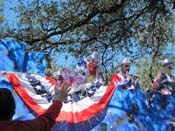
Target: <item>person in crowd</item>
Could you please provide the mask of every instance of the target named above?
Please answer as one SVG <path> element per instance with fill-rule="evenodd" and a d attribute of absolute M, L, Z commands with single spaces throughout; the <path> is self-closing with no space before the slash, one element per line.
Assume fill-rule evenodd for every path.
<path fill-rule="evenodd" d="M 169 61 L 167 58 L 163 60 L 162 67 L 163 67 L 162 71 L 158 72 L 158 73 L 154 80 L 152 85 L 154 89 L 159 91 L 161 94 L 166 95 L 171 95 L 173 93 L 174 95 L 175 85 L 175 78 L 172 74 L 173 67 L 171 66 L 173 66 L 173 62 Z"/>
<path fill-rule="evenodd" d="M 12 120 L 12 118 L 15 113 L 15 102 L 12 94 L 9 89 L 4 88 L 0 88 L 0 127 L 1 131 L 41 131 L 50 131 L 55 122 L 56 117 L 58 116 L 62 106 L 62 101 L 67 97 L 70 90 L 64 83 L 62 87 L 63 88 L 56 88 L 55 91 L 55 100 L 51 106 L 46 110 L 46 112 L 36 118 L 37 119 L 23 121 L 17 120 Z"/>
<path fill-rule="evenodd" d="M 112 75 L 111 84 L 114 84 L 116 88 L 116 86 L 121 86 L 123 90 L 124 89 L 135 89 L 139 88 L 139 82 L 138 84 L 140 77 L 138 75 L 130 74 L 129 74 L 131 62 L 128 60 L 130 59 L 124 58 L 120 64 L 119 63 L 120 69 L 120 71 L 119 72 Z"/>

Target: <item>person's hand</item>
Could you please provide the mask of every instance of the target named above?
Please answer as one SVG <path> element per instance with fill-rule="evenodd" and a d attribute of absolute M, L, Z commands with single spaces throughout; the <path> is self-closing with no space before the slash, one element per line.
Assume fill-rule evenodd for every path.
<path fill-rule="evenodd" d="M 139 77 L 135 77 L 134 80 L 134 82 L 135 84 L 139 82 Z"/>
<path fill-rule="evenodd" d="M 127 80 L 130 81 L 132 77 L 131 75 L 127 75 Z"/>
<path fill-rule="evenodd" d="M 159 81 L 160 79 L 161 81 L 161 75 L 162 77 L 161 72 L 158 72 L 158 73 L 155 79 Z"/>
<path fill-rule="evenodd" d="M 56 87 L 55 90 L 56 101 L 57 100 L 62 102 L 63 100 L 64 102 L 64 98 L 65 100 L 67 96 L 68 96 L 71 89 L 72 88 L 69 88 L 66 84 L 62 84 L 62 87 L 60 88 Z"/>

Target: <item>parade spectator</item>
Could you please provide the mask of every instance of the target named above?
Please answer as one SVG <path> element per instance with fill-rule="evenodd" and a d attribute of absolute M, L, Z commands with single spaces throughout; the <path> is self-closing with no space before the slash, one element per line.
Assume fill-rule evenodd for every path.
<path fill-rule="evenodd" d="M 62 101 L 67 97 L 70 90 L 70 88 L 67 88 L 64 84 L 63 87 L 59 89 L 56 88 L 55 93 L 56 98 L 52 105 L 47 109 L 45 113 L 37 117 L 36 119 L 24 121 L 16 120 L 12 120 L 12 118 L 15 113 L 15 107 L 16 107 L 14 99 L 11 92 L 8 89 L 4 88 L 0 88 L 0 127 L 1 131 L 36 131 L 50 131 L 55 122 L 56 117 L 59 115 L 60 110 L 62 106 Z"/>

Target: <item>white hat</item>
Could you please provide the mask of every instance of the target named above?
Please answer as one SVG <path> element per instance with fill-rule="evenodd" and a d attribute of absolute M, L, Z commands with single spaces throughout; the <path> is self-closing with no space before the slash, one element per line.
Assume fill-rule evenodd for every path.
<path fill-rule="evenodd" d="M 164 67 L 168 65 L 172 64 L 174 63 L 170 61 L 166 58 L 165 58 L 162 63 L 163 68 Z"/>
<path fill-rule="evenodd" d="M 118 65 L 121 66 L 125 64 L 129 64 L 130 66 L 131 62 L 128 60 L 130 59 L 124 58 L 120 64 Z"/>
<path fill-rule="evenodd" d="M 134 73 L 132 74 L 131 75 L 140 79 L 142 77 L 136 73 Z"/>
<path fill-rule="evenodd" d="M 101 57 L 101 55 L 99 53 L 95 52 L 94 52 L 89 56 L 92 58 L 98 61 L 100 61 Z"/>

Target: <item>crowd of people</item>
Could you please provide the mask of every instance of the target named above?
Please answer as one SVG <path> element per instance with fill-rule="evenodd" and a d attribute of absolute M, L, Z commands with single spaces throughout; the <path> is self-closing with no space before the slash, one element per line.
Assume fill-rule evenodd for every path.
<path fill-rule="evenodd" d="M 3 131 L 7 130 L 8 131 L 16 130 L 19 131 L 24 131 L 22 130 L 29 131 L 34 130 L 41 131 L 39 130 L 45 131 L 49 131 L 52 127 L 54 125 L 55 119 L 58 115 L 60 111 L 62 106 L 62 102 L 66 99 L 69 94 L 71 89 L 68 84 L 64 82 L 64 78 L 59 76 L 56 80 L 61 82 L 56 86 L 61 86 L 61 88 L 55 88 L 55 100 L 53 103 L 44 114 L 40 116 L 33 120 L 23 121 L 12 121 L 12 117 L 15 113 L 15 102 L 11 92 L 7 89 L 3 88 L 0 88 L 0 129 Z M 77 65 L 77 69 L 76 71 L 84 77 L 83 82 L 88 83 L 86 82 L 94 83 L 94 85 L 98 88 L 104 84 L 104 80 L 103 73 L 101 67 L 101 56 L 98 52 L 93 52 L 86 60 L 82 59 L 78 61 Z M 126 58 L 125 57 L 119 65 L 120 69 L 121 70 L 117 73 L 113 74 L 111 80 L 111 84 L 115 85 L 115 87 L 119 87 L 123 89 L 124 90 L 132 90 L 139 89 L 140 87 L 139 83 L 140 77 L 139 75 L 129 73 L 130 71 L 131 62 Z M 165 59 L 162 64 L 163 70 L 159 72 L 155 78 L 153 83 L 152 85 L 153 89 L 159 92 L 164 95 L 170 95 L 175 94 L 175 78 L 172 74 L 172 69 L 173 62 L 171 62 L 167 59 Z"/>

